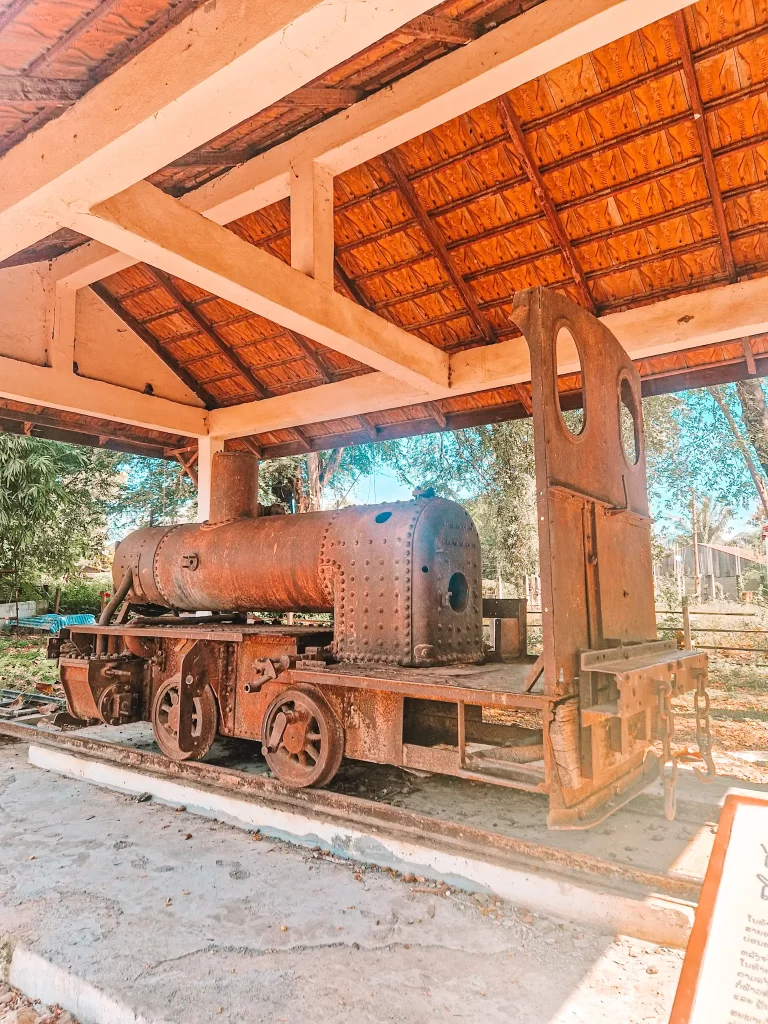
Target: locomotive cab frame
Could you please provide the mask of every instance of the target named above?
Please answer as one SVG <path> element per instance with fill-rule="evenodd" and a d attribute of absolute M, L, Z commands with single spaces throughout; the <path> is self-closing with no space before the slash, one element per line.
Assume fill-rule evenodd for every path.
<path fill-rule="evenodd" d="M 69 627 L 56 650 L 71 716 L 111 724 L 149 720 L 161 750 L 173 760 L 205 757 L 217 734 L 257 741 L 274 775 L 291 787 L 323 786 L 333 778 L 343 757 L 441 773 L 548 795 L 550 828 L 583 828 L 598 823 L 664 772 L 668 817 L 674 814 L 671 698 L 691 689 L 706 702 L 707 655 L 657 640 L 639 374 L 616 339 L 602 323 L 562 295 L 536 288 L 516 295 L 513 315 L 530 348 L 542 595 L 543 654 L 534 659 L 527 651 L 525 600 L 483 601 L 479 540 L 468 514 L 456 504 L 426 494 L 407 502 L 288 517 L 257 505 L 257 460 L 250 453 L 228 452 L 215 456 L 210 519 L 207 523 L 139 530 L 120 545 L 114 561 L 115 593 L 97 626 Z M 571 430 L 559 403 L 556 351 L 563 340 L 574 347 L 582 373 L 582 422 L 578 434 Z M 293 612 L 323 613 L 312 624 L 292 624 Z M 715 774 L 708 747 L 702 743 L 707 778 Z M 491 644 L 483 642 L 483 617 L 490 622 Z"/>

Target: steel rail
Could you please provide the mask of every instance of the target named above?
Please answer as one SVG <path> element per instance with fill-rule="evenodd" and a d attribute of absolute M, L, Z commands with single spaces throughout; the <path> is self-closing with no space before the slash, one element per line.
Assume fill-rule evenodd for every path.
<path fill-rule="evenodd" d="M 266 806 L 306 816 L 311 815 L 335 822 L 444 849 L 456 854 L 523 869 L 527 872 L 560 876 L 561 880 L 590 885 L 630 886 L 643 894 L 658 893 L 675 899 L 697 902 L 701 884 L 692 878 L 670 876 L 631 865 L 613 863 L 588 854 L 577 853 L 386 804 L 323 789 L 291 789 L 275 779 L 203 762 L 175 762 L 159 754 L 71 733 L 56 733 L 32 726 L 0 721 L 0 735 L 158 777 L 189 783 L 204 789 L 257 800 Z"/>

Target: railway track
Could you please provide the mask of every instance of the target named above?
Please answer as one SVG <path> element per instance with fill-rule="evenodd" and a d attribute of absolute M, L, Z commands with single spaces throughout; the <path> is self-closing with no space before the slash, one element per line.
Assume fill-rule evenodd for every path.
<path fill-rule="evenodd" d="M 656 895 L 696 903 L 701 886 L 697 880 L 653 871 L 491 831 L 383 803 L 324 789 L 292 789 L 272 778 L 204 762 L 175 762 L 158 753 L 65 732 L 56 732 L 16 722 L 0 722 L 0 736 L 63 752 L 81 758 L 188 785 L 195 788 L 245 799 L 271 808 L 370 834 L 413 842 L 459 856 L 537 874 L 583 886 L 597 887 L 638 898 Z"/>

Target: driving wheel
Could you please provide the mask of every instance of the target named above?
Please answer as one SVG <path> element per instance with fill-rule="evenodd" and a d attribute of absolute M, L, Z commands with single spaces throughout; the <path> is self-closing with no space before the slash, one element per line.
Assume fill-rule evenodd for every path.
<path fill-rule="evenodd" d="M 188 751 L 180 749 L 179 742 L 180 681 L 177 677 L 166 681 L 158 690 L 152 705 L 151 720 L 156 741 L 164 754 L 174 761 L 203 758 L 210 749 L 216 736 L 218 720 L 216 698 L 210 686 L 206 684 L 199 696 L 193 697 L 193 705 L 191 729 L 192 749 Z"/>
<path fill-rule="evenodd" d="M 289 689 L 282 692 L 270 705 L 265 715 L 263 727 L 263 754 L 273 774 L 287 785 L 298 788 L 325 785 L 334 777 L 340 765 L 343 753 L 344 737 L 342 725 L 322 695 L 316 690 Z"/>

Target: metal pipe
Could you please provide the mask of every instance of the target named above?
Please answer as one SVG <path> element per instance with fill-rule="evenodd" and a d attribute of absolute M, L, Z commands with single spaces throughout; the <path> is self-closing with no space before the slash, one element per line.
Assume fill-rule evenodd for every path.
<path fill-rule="evenodd" d="M 98 622 L 99 625 L 109 625 L 113 614 L 128 594 L 133 582 L 133 572 L 130 566 L 123 575 L 120 583 L 112 597 L 100 615 Z"/>

